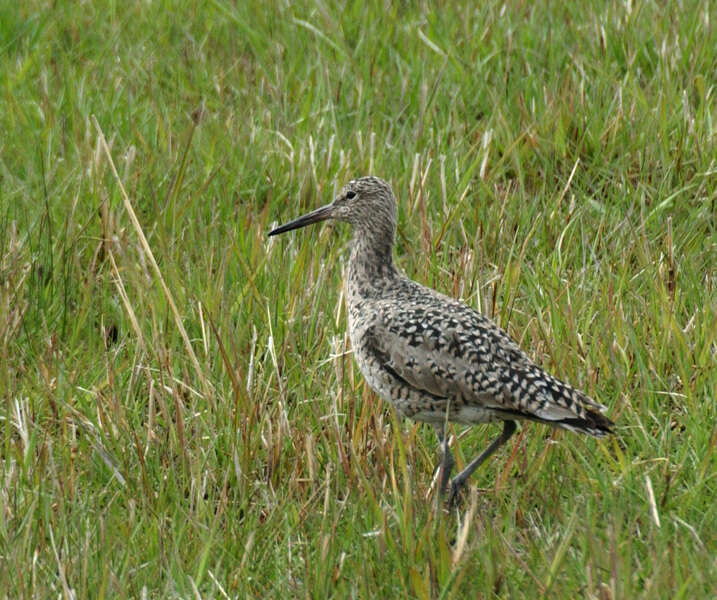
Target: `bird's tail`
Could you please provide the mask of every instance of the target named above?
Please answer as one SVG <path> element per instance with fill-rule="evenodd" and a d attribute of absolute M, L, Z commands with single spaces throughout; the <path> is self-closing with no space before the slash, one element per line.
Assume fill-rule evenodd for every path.
<path fill-rule="evenodd" d="M 565 418 L 555 422 L 548 422 L 552 425 L 575 432 L 588 434 L 595 437 L 603 437 L 613 432 L 612 429 L 615 423 L 599 412 L 589 409 L 585 409 L 584 417 Z"/>
<path fill-rule="evenodd" d="M 575 432 L 582 433 L 597 437 L 602 437 L 611 433 L 614 423 L 601 412 L 606 410 L 605 406 L 595 401 L 587 395 L 554 377 L 549 376 L 550 384 L 545 390 L 549 407 L 546 412 L 550 413 L 550 406 L 555 407 L 558 419 L 554 421 L 546 420 L 549 424 Z M 573 414 L 567 415 L 563 413 L 567 410 Z"/>
<path fill-rule="evenodd" d="M 519 407 L 509 411 L 519 417 L 544 423 L 556 427 L 597 437 L 602 437 L 612 432 L 614 423 L 600 412 L 607 409 L 585 394 L 536 367 L 534 370 L 522 373 L 522 377 L 518 378 L 521 383 L 521 390 L 511 390 L 514 399 L 517 394 Z"/>

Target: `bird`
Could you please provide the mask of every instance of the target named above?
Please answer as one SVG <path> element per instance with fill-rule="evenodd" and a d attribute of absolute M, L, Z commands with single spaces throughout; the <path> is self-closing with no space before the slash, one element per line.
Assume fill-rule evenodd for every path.
<path fill-rule="evenodd" d="M 455 504 L 472 473 L 515 434 L 517 421 L 531 421 L 596 437 L 602 437 L 613 432 L 614 423 L 604 415 L 607 408 L 579 390 L 553 376 L 535 363 L 508 334 L 490 319 L 464 303 L 410 279 L 395 266 L 393 256 L 397 227 L 398 204 L 390 185 L 377 176 L 364 176 L 347 182 L 330 203 L 271 230 L 268 235 L 273 236 L 326 220 L 349 223 L 353 230 L 346 276 L 346 300 L 349 335 L 355 360 L 368 385 L 402 416 L 431 425 L 435 430 L 442 455 L 438 467 L 439 497 L 449 492 L 448 504 Z M 503 422 L 502 431 L 483 452 L 470 462 L 451 480 L 450 476 L 455 462 L 449 447 L 446 426 L 448 422 L 469 425 Z"/>

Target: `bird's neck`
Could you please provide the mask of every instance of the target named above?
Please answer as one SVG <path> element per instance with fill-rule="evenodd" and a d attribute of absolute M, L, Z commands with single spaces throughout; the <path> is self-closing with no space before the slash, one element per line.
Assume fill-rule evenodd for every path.
<path fill-rule="evenodd" d="M 391 281 L 399 275 L 393 261 L 393 238 L 379 239 L 373 238 L 358 231 L 353 237 L 348 269 L 348 295 L 354 297 L 367 296 L 379 293 L 386 287 L 387 282 Z"/>

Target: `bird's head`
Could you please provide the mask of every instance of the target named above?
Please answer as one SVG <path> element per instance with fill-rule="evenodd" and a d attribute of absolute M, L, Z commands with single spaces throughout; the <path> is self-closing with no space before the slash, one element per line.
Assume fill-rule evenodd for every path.
<path fill-rule="evenodd" d="M 364 232 L 370 235 L 377 233 L 383 233 L 389 236 L 392 242 L 396 227 L 397 217 L 397 207 L 395 198 L 387 182 L 377 177 L 371 176 L 366 176 L 351 181 L 344 185 L 332 202 L 273 230 L 268 234 L 272 236 L 306 226 L 310 224 L 330 219 L 346 222 L 352 225 L 357 231 L 357 236 Z"/>

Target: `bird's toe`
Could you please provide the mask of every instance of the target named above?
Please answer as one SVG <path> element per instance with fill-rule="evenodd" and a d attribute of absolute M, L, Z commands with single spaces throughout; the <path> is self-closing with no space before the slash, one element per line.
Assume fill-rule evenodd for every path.
<path fill-rule="evenodd" d="M 461 481 L 456 478 L 450 484 L 448 495 L 447 502 L 449 508 L 455 508 L 459 507 L 462 501 L 464 486 L 465 488 L 465 483 Z"/>

